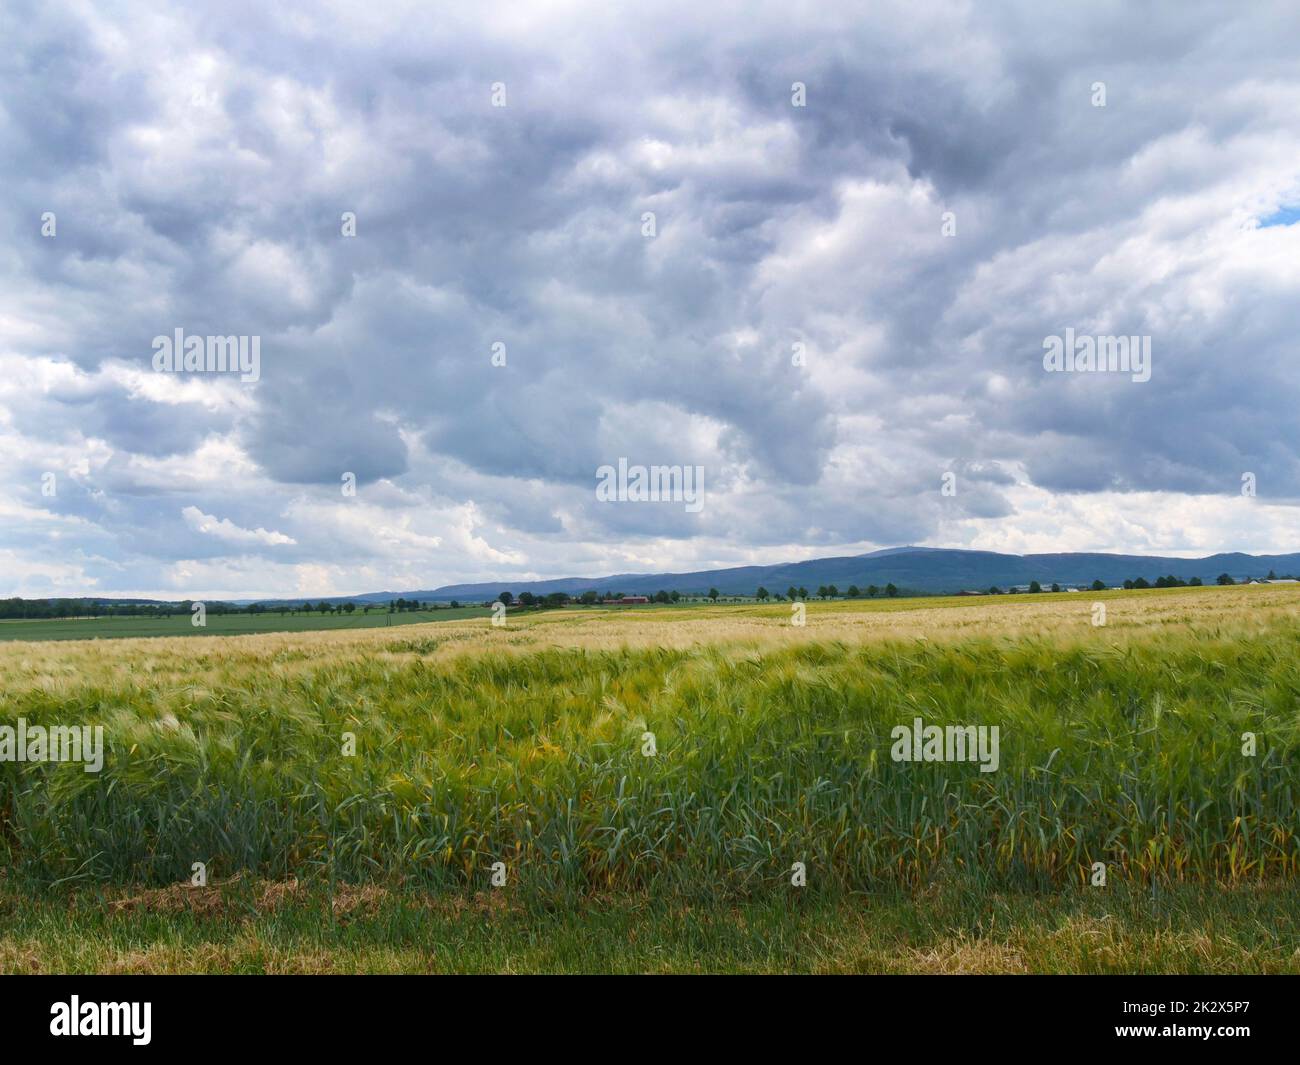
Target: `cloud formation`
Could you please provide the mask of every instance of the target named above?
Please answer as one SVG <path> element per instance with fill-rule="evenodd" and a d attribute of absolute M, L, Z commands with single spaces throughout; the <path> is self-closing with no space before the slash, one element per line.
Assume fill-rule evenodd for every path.
<path fill-rule="evenodd" d="M 254 530 L 241 528 L 227 519 L 218 519 L 214 516 L 205 514 L 195 506 L 186 506 L 182 512 L 185 521 L 193 530 L 233 543 L 275 545 L 290 545 L 297 544 L 295 540 L 281 533 L 267 530 L 260 527 Z"/>
<path fill-rule="evenodd" d="M 1102 2 L 1065 10 L 952 3 L 655 5 L 635 13 L 586 2 L 528 6 L 324 5 L 309 14 L 242 5 L 16 3 L 0 12 L 0 249 L 0 594 L 308 595 L 432 587 L 442 583 L 775 561 L 907 543 L 1014 550 L 1292 551 L 1300 487 L 1296 345 L 1300 324 L 1299 14 L 1289 4 L 1185 5 L 1161 13 Z M 153 373 L 151 342 L 179 328 L 188 335 L 261 337 L 261 378 Z M 1043 339 L 1065 332 L 1151 336 L 1152 376 L 1044 373 Z M 597 501 L 596 469 L 619 462 L 705 467 L 705 507 Z"/>

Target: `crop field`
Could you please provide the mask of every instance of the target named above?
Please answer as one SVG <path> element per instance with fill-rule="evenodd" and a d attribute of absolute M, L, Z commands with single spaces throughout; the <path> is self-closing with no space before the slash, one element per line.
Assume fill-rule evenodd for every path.
<path fill-rule="evenodd" d="M 807 603 L 805 625 L 794 624 L 790 605 L 578 610 L 378 628 L 257 635 L 0 644 L 0 724 L 103 726 L 104 764 L 0 761 L 0 969 L 8 971 L 1300 971 L 1300 588 L 1258 586 L 962 599 Z M 997 729 L 995 760 L 905 760 L 893 731 L 928 726 Z"/>
<path fill-rule="evenodd" d="M 476 606 L 393 613 L 378 609 L 370 613 L 293 614 L 270 612 L 255 615 L 208 613 L 203 626 L 195 626 L 189 613 L 166 617 L 110 617 L 26 620 L 0 620 L 0 641 L 13 640 L 34 641 L 107 639 L 236 635 L 290 631 L 324 631 L 361 628 L 382 628 L 421 623 L 489 616 L 489 608 Z"/>

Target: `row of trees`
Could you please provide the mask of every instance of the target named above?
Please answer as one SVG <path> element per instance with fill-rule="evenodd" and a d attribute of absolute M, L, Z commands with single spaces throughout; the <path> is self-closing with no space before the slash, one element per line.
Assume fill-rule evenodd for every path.
<path fill-rule="evenodd" d="M 1123 587 L 1128 590 L 1135 589 L 1178 587 L 1199 587 L 1203 586 L 1202 578 L 1194 577 L 1189 580 L 1185 580 L 1172 575 L 1156 577 L 1154 584 L 1141 577 L 1134 579 L 1126 579 L 1123 583 Z M 1219 585 L 1231 584 L 1235 583 L 1232 577 L 1225 573 L 1220 575 L 1217 581 Z"/>
<path fill-rule="evenodd" d="M 600 593 L 588 590 L 575 597 L 563 592 L 555 592 L 541 597 L 527 591 L 515 596 L 511 591 L 503 591 L 495 598 L 507 606 L 534 607 L 554 607 L 573 602 L 585 605 L 592 605 L 602 601 L 618 601 L 627 597 L 625 593 Z M 843 594 L 835 585 L 819 586 L 815 597 L 822 599 L 873 597 L 882 594 L 891 597 L 899 596 L 900 591 L 892 582 L 882 589 L 872 584 L 863 590 L 852 584 Z M 811 598 L 808 588 L 791 586 L 785 593 L 773 593 L 764 587 L 759 587 L 754 596 L 757 600 L 798 601 Z M 685 597 L 678 591 L 660 590 L 647 597 L 652 602 L 664 604 L 676 603 L 695 597 Z M 739 602 L 740 597 L 723 597 L 717 588 L 710 588 L 705 598 L 715 603 L 721 598 Z"/>
<path fill-rule="evenodd" d="M 620 601 L 628 597 L 624 592 L 599 592 L 592 590 L 587 590 L 576 596 L 563 592 L 555 592 L 544 595 L 536 595 L 530 592 L 522 592 L 516 597 L 510 590 L 499 593 L 496 600 L 508 606 L 553 608 L 573 603 L 590 606 L 603 601 Z M 660 590 L 647 597 L 651 602 L 662 603 L 677 603 L 687 598 L 677 591 Z M 719 595 L 716 589 L 710 589 L 709 598 L 716 600 Z"/>
<path fill-rule="evenodd" d="M 24 600 L 20 598 L 0 599 L 0 618 L 9 619 L 108 618 L 127 617 L 159 618 L 190 615 L 194 600 L 187 600 L 171 603 L 108 603 L 87 599 Z M 307 602 L 300 607 L 285 605 L 268 606 L 256 603 L 245 606 L 218 601 L 205 601 L 206 612 L 211 615 L 278 613 L 282 615 L 317 609 Z"/>
<path fill-rule="evenodd" d="M 1187 580 L 1171 575 L 1157 577 L 1153 583 L 1144 578 L 1126 579 L 1121 586 L 1127 590 L 1154 588 L 1193 587 L 1203 587 L 1203 580 L 1199 577 L 1193 577 Z M 1222 573 L 1216 579 L 1218 585 L 1225 586 L 1238 583 L 1230 574 Z M 1038 593 L 1043 591 L 1039 581 L 1031 581 L 1028 587 L 1029 593 Z M 1093 581 L 1090 587 L 1093 591 L 1105 590 L 1107 585 L 1098 579 Z M 1003 594 L 996 585 L 989 589 L 989 594 Z M 1061 590 L 1060 584 L 1054 583 L 1050 587 L 1050 591 L 1057 592 Z M 1279 579 L 1271 569 L 1267 579 L 1272 580 Z"/>
<path fill-rule="evenodd" d="M 574 601 L 590 606 L 598 601 L 600 595 L 594 591 L 587 591 L 575 598 L 564 592 L 555 592 L 542 596 L 527 591 L 520 593 L 517 598 L 509 591 L 502 591 L 496 599 L 507 606 L 517 605 L 521 607 L 558 607 Z"/>
<path fill-rule="evenodd" d="M 350 615 L 359 610 L 366 616 L 374 610 L 390 613 L 441 610 L 440 604 L 407 599 L 400 597 L 385 604 L 357 603 L 350 601 L 331 603 L 323 600 L 313 604 L 309 601 L 298 604 L 279 604 L 267 605 L 255 603 L 243 608 L 219 609 L 226 604 L 211 604 L 207 606 L 208 613 L 246 613 L 250 614 L 277 613 L 282 616 L 314 613 L 327 614 L 333 613 Z M 450 605 L 454 607 L 460 605 L 454 601 Z"/>
<path fill-rule="evenodd" d="M 1123 585 L 1125 589 L 1163 588 L 1178 587 L 1202 587 L 1203 581 L 1198 577 L 1194 577 L 1189 580 L 1185 580 L 1172 575 L 1158 577 L 1153 584 L 1148 582 L 1145 578 L 1138 578 L 1134 580 L 1125 580 Z M 1234 585 L 1238 583 L 1231 575 L 1225 572 L 1220 574 L 1216 579 L 1216 583 L 1221 586 Z M 1270 570 L 1266 580 L 1279 580 L 1274 571 Z M 1250 578 L 1243 578 L 1242 583 L 1249 583 Z"/>
<path fill-rule="evenodd" d="M 157 618 L 190 615 L 194 601 L 186 600 L 173 603 L 105 603 L 84 599 L 27 600 L 20 598 L 0 599 L 0 619 L 33 619 L 138 617 Z M 213 616 L 245 614 L 286 616 L 315 613 L 336 613 L 350 615 L 359 610 L 365 615 L 376 609 L 388 613 L 439 610 L 443 604 L 399 598 L 384 604 L 356 603 L 351 601 L 336 603 L 316 602 L 238 605 L 219 601 L 204 601 L 207 614 Z M 461 605 L 454 600 L 448 605 L 454 609 Z"/>
<path fill-rule="evenodd" d="M 78 617 L 125 616 L 161 617 L 179 613 L 179 607 L 175 604 L 104 604 L 89 600 L 64 598 L 44 600 L 27 600 L 17 597 L 0 600 L 0 619 L 48 619 Z"/>
<path fill-rule="evenodd" d="M 1171 575 L 1157 578 L 1153 585 L 1144 578 L 1128 579 L 1123 582 L 1123 588 L 1130 590 L 1134 589 L 1193 586 L 1198 587 L 1204 583 L 1198 576 L 1186 581 Z M 1044 592 L 1041 582 L 1034 580 L 1028 584 L 1028 592 L 1032 594 Z M 1099 579 L 1095 579 L 1090 586 L 1091 591 L 1101 591 L 1106 589 L 1107 585 Z M 1219 584 L 1233 583 L 1232 578 L 1225 574 L 1219 577 Z M 988 590 L 988 594 L 1004 594 L 1000 588 L 995 585 Z M 1060 592 L 1063 588 L 1055 582 L 1050 585 L 1050 592 Z M 1007 594 L 1013 594 L 1015 589 L 1009 589 Z"/>
<path fill-rule="evenodd" d="M 1031 594 L 1041 594 L 1044 590 L 1040 582 L 1032 579 L 1027 588 L 1027 592 Z M 1090 588 L 1095 591 L 1105 590 L 1106 586 L 1101 580 L 1094 580 Z M 1053 582 L 1048 590 L 1052 592 L 1059 592 L 1063 590 L 1061 584 Z M 1004 594 L 997 585 L 989 587 L 988 594 Z M 1016 594 L 1016 588 L 1013 586 L 1008 589 L 1005 594 Z"/>
<path fill-rule="evenodd" d="M 208 604 L 208 613 L 246 612 L 250 614 L 275 613 L 292 615 L 316 613 L 324 614 L 333 613 L 350 615 L 359 610 L 364 615 L 368 615 L 372 610 L 390 613 L 444 610 L 444 604 L 430 601 L 408 600 L 402 596 L 383 604 L 359 603 L 351 601 L 332 603 L 323 600 L 313 604 L 309 601 L 298 604 L 281 604 L 267 605 L 255 603 L 243 608 L 218 609 L 226 604 Z M 453 610 L 462 605 L 453 599 L 447 606 Z"/>
<path fill-rule="evenodd" d="M 1265 580 L 1297 580 L 1296 576 L 1292 574 L 1287 574 L 1280 578 L 1273 570 L 1270 570 Z M 1229 574 L 1223 573 L 1217 579 L 1217 583 L 1221 585 L 1232 585 L 1237 583 Z M 1244 578 L 1242 583 L 1249 583 L 1250 578 Z"/>
<path fill-rule="evenodd" d="M 760 586 L 755 593 L 757 600 L 764 601 L 773 598 L 778 601 L 806 601 L 810 596 L 807 588 L 790 586 L 785 593 L 771 593 L 765 588 Z M 883 590 L 874 585 L 868 585 L 866 589 L 860 589 L 855 585 L 850 585 L 842 596 L 846 598 L 875 597 L 883 592 L 887 597 L 894 597 L 900 594 L 899 590 L 891 581 Z M 842 597 L 837 585 L 818 586 L 816 597 L 820 599 L 833 599 Z M 709 594 L 714 597 L 714 591 Z"/>

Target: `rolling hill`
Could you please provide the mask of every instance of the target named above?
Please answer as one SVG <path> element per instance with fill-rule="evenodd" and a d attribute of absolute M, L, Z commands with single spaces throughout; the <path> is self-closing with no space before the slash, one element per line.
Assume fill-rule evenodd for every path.
<path fill-rule="evenodd" d="M 1057 553 L 1018 555 L 969 550 L 903 547 L 868 553 L 765 566 L 750 566 L 678 573 L 620 574 L 597 578 L 564 578 L 536 581 L 506 580 L 449 585 L 429 590 L 370 593 L 352 598 L 361 601 L 383 602 L 399 596 L 422 600 L 474 600 L 492 598 L 502 591 L 577 594 L 586 591 L 652 594 L 660 589 L 698 595 L 716 587 L 723 595 L 752 594 L 758 586 L 782 592 L 791 585 L 810 588 L 834 584 L 842 591 L 852 584 L 884 586 L 890 582 L 909 592 L 944 593 L 1023 585 L 1037 579 L 1041 584 L 1086 585 L 1098 578 L 1110 587 L 1141 576 L 1150 581 L 1168 574 L 1187 580 L 1197 577 L 1210 584 L 1224 571 L 1237 579 L 1265 576 L 1271 569 L 1279 574 L 1300 573 L 1300 553 L 1279 555 L 1217 554 L 1198 559 L 1097 553 Z"/>

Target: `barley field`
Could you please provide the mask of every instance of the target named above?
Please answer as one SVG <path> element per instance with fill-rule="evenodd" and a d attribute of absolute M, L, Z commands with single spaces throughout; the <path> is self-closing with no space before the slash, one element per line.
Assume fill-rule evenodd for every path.
<path fill-rule="evenodd" d="M 380 629 L 222 637 L 0 644 L 0 723 L 103 725 L 106 754 L 99 774 L 72 763 L 0 762 L 1 969 L 12 971 L 554 971 L 1300 971 L 1300 712 L 1300 589 L 1259 586 L 965 599 L 808 603 L 805 626 L 793 625 L 790 606 L 725 606 L 639 612 L 568 611 Z M 890 730 L 924 724 L 998 727 L 1000 763 L 894 761 Z M 191 884 L 200 862 L 208 884 Z"/>

